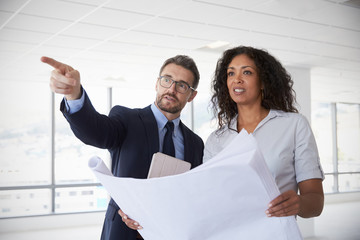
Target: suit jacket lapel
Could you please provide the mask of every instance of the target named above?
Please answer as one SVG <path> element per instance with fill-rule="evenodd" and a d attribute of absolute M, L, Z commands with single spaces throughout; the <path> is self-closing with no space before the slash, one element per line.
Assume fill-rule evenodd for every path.
<path fill-rule="evenodd" d="M 182 132 L 184 139 L 184 160 L 191 163 L 189 160 L 191 160 L 193 157 L 193 151 L 191 151 L 192 145 L 192 138 L 189 133 L 190 130 L 180 121 L 180 128 Z"/>

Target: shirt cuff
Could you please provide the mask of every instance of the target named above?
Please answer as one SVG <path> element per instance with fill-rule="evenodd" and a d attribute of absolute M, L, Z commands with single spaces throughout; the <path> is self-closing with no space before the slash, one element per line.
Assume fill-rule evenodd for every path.
<path fill-rule="evenodd" d="M 72 100 L 67 100 L 64 96 L 64 100 L 67 112 L 70 114 L 76 113 L 77 112 L 83 107 L 84 103 L 84 98 L 85 100 L 84 94 L 85 96 L 84 92 L 83 92 L 80 99 Z"/>

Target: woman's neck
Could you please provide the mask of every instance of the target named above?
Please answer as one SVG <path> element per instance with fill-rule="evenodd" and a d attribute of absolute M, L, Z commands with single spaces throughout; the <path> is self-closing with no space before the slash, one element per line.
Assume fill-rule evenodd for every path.
<path fill-rule="evenodd" d="M 243 129 L 244 129 L 249 133 L 253 133 L 256 128 L 261 121 L 268 115 L 269 111 L 269 110 L 262 107 L 263 106 L 254 107 L 242 106 L 238 106 L 237 128 L 238 133 L 239 132 Z"/>

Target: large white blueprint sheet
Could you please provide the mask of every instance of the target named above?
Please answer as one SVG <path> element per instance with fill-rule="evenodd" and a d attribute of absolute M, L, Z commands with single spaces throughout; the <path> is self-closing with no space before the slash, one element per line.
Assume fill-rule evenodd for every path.
<path fill-rule="evenodd" d="M 258 147 L 254 137 L 242 131 L 226 148 L 209 161 L 183 174 L 165 177 L 148 179 L 119 178 L 113 176 L 102 160 L 96 157 L 90 159 L 89 166 L 105 188 L 121 209 L 133 219 L 139 222 L 143 229 L 139 231 L 145 240 L 221 240 L 226 239 L 293 240 L 302 239 L 294 216 L 286 217 L 267 217 L 265 213 L 268 203 L 274 198 L 279 195 L 279 191 Z"/>

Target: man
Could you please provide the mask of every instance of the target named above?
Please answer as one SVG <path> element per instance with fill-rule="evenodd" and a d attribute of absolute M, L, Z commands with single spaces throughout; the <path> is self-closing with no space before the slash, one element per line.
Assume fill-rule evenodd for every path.
<path fill-rule="evenodd" d="M 111 109 L 109 116 L 101 115 L 94 109 L 86 92 L 81 85 L 79 72 L 67 65 L 47 57 L 42 57 L 41 61 L 50 65 L 55 69 L 51 72 L 50 85 L 51 91 L 65 95 L 61 105 L 61 110 L 69 123 L 74 134 L 83 142 L 90 145 L 109 150 L 112 160 L 112 172 L 114 176 L 123 177 L 146 178 L 147 176 L 153 154 L 169 148 L 165 144 L 170 145 L 175 157 L 190 162 L 193 168 L 202 163 L 203 150 L 204 144 L 200 137 L 195 134 L 180 121 L 180 114 L 187 102 L 191 102 L 195 97 L 197 93 L 196 89 L 199 81 L 199 72 L 193 60 L 187 56 L 179 55 L 165 61 L 160 70 L 160 75 L 156 82 L 156 98 L 154 103 L 143 109 L 131 109 L 121 106 L 116 106 Z M 142 239 L 136 230 L 142 228 L 138 223 L 127 217 L 111 198 L 106 214 L 101 239 L 131 240 Z M 167 130 L 167 121 L 173 122 L 169 125 L 175 125 L 171 140 L 164 140 Z M 169 130 L 170 135 L 172 130 Z"/>

